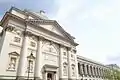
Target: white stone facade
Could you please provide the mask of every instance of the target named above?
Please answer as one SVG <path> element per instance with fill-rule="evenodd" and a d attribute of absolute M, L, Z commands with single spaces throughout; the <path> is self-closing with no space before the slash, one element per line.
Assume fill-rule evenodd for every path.
<path fill-rule="evenodd" d="M 46 17 L 40 14 L 36 14 L 36 13 L 25 10 L 23 11 L 16 8 L 12 7 L 4 16 L 1 21 L 1 25 L 3 28 L 2 32 L 0 36 L 0 78 L 1 80 L 6 79 L 11 79 L 22 80 L 26 79 L 37 80 L 81 80 L 81 74 L 78 74 L 83 70 L 79 69 L 81 68 L 78 63 L 82 63 L 85 61 L 79 62 L 82 60 L 77 56 L 76 51 L 76 47 L 78 44 L 74 42 L 74 37 L 73 37 L 65 31 L 64 30 L 55 20 L 50 20 Z M 88 73 L 86 71 L 83 75 L 87 76 L 82 79 L 92 80 L 102 80 L 105 79 L 101 77 L 97 78 L 93 76 L 94 78 L 84 75 Z"/>
<path fill-rule="evenodd" d="M 2 79 L 8 78 L 18 79 L 16 80 L 26 79 L 45 80 L 70 80 L 74 80 L 78 79 L 78 73 L 76 62 L 77 64 L 76 53 L 76 47 L 78 44 L 74 42 L 74 38 L 69 34 L 63 30 L 61 26 L 54 20 L 49 20 L 43 17 L 41 17 L 41 14 L 37 15 L 34 13 L 27 11 L 23 11 L 16 8 L 12 7 L 9 12 L 6 12 L 1 22 L 2 24 L 3 30 L 1 34 L 1 38 L 0 57 L 0 64 L 2 64 L 0 67 L 0 75 Z"/>

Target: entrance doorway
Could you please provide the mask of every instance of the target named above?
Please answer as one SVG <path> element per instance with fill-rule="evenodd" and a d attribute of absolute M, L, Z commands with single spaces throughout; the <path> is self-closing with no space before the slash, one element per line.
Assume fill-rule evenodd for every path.
<path fill-rule="evenodd" d="M 48 73 L 47 76 L 47 80 L 53 80 L 53 76 L 52 73 Z"/>

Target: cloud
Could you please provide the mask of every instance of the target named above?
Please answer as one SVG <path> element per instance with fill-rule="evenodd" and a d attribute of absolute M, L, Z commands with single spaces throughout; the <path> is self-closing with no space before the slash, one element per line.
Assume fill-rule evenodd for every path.
<path fill-rule="evenodd" d="M 19 1 L 17 0 L 0 0 L 0 3 L 9 3 Z"/>
<path fill-rule="evenodd" d="M 114 54 L 116 55 L 111 55 L 107 57 L 107 60 L 109 64 L 118 64 L 120 67 L 120 55 L 118 54 Z"/>
<path fill-rule="evenodd" d="M 57 0 L 56 3 L 59 6 L 57 14 L 54 17 L 54 19 L 56 19 L 62 24 L 63 28 L 76 37 L 78 39 L 75 41 L 78 41 L 80 45 L 78 47 L 78 54 L 79 54 L 92 59 L 95 60 L 105 63 L 111 63 L 107 61 L 107 57 L 116 53 L 119 53 L 120 51 L 120 40 L 119 36 L 120 34 L 119 30 L 120 22 L 119 24 L 120 18 L 120 1 L 118 0 L 90 0 L 92 1 L 86 0 Z"/>
<path fill-rule="evenodd" d="M 116 53 L 120 53 L 120 37 L 119 39 L 120 31 L 119 32 L 120 28 L 119 29 L 120 23 L 119 24 L 120 18 L 120 0 L 49 0 L 51 1 L 45 0 L 35 0 L 37 1 L 31 0 L 1 0 L 0 3 L 0 15 L 1 15 L 11 7 L 9 6 L 14 6 L 19 8 L 22 9 L 26 9 L 24 8 L 30 9 L 34 11 L 39 11 L 40 9 L 45 10 L 48 15 L 59 22 L 65 30 L 71 34 L 76 37 L 76 41 L 80 44 L 77 49 L 78 54 L 92 59 L 101 62 L 106 63 L 110 63 L 108 57 L 112 58 L 118 58 L 111 55 L 114 55 L 112 54 L 119 55 Z M 119 61 L 118 59 L 114 61 Z M 32 6 L 33 4 L 34 6 L 34 7 Z"/>

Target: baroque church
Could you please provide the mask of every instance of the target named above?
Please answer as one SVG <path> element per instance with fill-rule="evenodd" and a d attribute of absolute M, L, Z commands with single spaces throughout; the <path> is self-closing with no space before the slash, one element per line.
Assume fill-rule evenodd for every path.
<path fill-rule="evenodd" d="M 104 75 L 108 68 L 102 64 L 83 57 L 78 55 L 77 54 L 76 46 L 78 46 L 78 45 L 74 40 L 75 38 L 65 31 L 59 24 L 56 20 L 52 20 L 48 19 L 48 17 L 43 14 L 45 12 L 41 11 L 40 12 L 40 13 L 33 12 L 28 10 L 21 10 L 17 8 L 13 7 L 8 11 L 6 12 L 1 21 L 2 32 L 0 34 L 0 80 L 51 80 L 107 80 L 105 75 Z"/>

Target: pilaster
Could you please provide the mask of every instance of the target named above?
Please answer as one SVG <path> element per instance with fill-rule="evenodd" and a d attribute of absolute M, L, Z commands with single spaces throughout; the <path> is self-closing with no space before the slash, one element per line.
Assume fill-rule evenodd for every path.
<path fill-rule="evenodd" d="M 76 72 L 76 79 L 78 80 L 79 79 L 78 70 L 78 65 L 77 56 L 75 52 L 75 62 L 76 66 L 75 64 Z"/>
<path fill-rule="evenodd" d="M 68 79 L 71 79 L 72 77 L 71 71 L 72 73 L 71 68 L 71 49 L 72 48 L 68 49 Z"/>
<path fill-rule="evenodd" d="M 60 54 L 59 54 L 60 56 L 59 59 L 60 57 L 59 62 L 59 74 L 60 78 L 63 78 L 63 60 L 62 47 L 64 46 L 60 45 L 59 49 L 60 47 Z"/>

